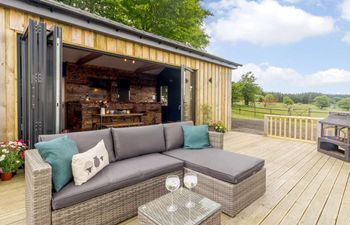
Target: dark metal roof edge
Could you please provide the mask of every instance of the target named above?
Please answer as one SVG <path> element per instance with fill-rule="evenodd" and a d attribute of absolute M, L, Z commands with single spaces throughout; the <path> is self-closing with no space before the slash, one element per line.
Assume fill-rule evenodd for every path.
<path fill-rule="evenodd" d="M 5 5 L 3 6 L 19 9 L 34 14 L 61 21 L 65 23 L 74 24 L 89 29 L 115 36 L 128 40 L 144 44 L 165 50 L 192 57 L 207 61 L 235 69 L 242 65 L 219 57 L 186 45 L 182 43 L 137 29 L 102 17 L 77 8 L 72 7 L 65 4 L 50 0 L 1 0 L 0 5 Z"/>

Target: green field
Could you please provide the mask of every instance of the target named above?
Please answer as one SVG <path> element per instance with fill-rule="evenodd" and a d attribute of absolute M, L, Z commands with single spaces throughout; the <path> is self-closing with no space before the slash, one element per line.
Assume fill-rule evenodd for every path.
<path fill-rule="evenodd" d="M 232 108 L 232 116 L 235 118 L 263 119 L 265 114 L 280 115 L 288 115 L 288 106 L 282 103 L 276 103 L 270 104 L 264 107 L 263 103 L 255 103 L 255 107 L 252 105 L 246 106 L 242 104 L 234 104 Z M 342 110 L 334 106 L 329 107 L 322 110 L 313 105 L 309 104 L 294 104 L 291 108 L 290 114 L 293 116 L 307 116 L 324 118 L 331 112 L 338 112 Z"/>

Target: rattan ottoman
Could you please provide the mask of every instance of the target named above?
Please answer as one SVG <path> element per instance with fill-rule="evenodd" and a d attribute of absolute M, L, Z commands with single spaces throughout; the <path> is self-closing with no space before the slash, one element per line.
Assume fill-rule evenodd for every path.
<path fill-rule="evenodd" d="M 167 207 L 171 202 L 171 195 L 170 193 L 143 205 L 138 208 L 138 224 L 141 225 L 199 225 L 220 225 L 221 221 L 221 205 L 197 193 L 191 192 L 184 188 L 180 188 L 178 191 L 174 192 L 174 203 L 178 208 L 176 212 L 171 213 L 167 211 Z M 194 208 L 189 209 L 184 206 L 189 199 L 189 195 L 191 195 L 191 200 L 196 204 Z"/>

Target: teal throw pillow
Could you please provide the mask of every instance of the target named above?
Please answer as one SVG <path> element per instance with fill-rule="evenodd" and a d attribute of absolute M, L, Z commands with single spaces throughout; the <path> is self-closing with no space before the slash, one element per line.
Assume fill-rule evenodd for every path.
<path fill-rule="evenodd" d="M 38 149 L 39 153 L 43 159 L 45 161 L 51 165 L 52 169 L 52 176 L 53 188 L 55 192 L 60 191 L 65 185 L 71 181 L 73 177 L 71 164 L 73 155 L 78 154 L 78 149 L 75 142 L 67 136 L 63 136 L 65 137 L 60 137 L 49 141 L 36 143 L 34 148 Z"/>
<path fill-rule="evenodd" d="M 196 126 L 188 125 L 182 125 L 182 127 L 184 135 L 184 148 L 189 149 L 197 149 L 208 148 L 212 146 L 209 144 L 209 139 L 208 126 L 206 125 L 200 125 Z"/>

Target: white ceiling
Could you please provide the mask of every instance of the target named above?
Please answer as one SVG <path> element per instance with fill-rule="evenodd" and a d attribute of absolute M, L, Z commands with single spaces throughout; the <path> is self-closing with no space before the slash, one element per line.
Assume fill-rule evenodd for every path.
<path fill-rule="evenodd" d="M 86 63 L 85 65 L 93 65 L 98 66 L 118 69 L 128 71 L 134 71 L 139 68 L 146 66 L 154 64 L 130 59 L 125 60 L 125 58 L 121 58 L 114 56 L 104 55 L 102 56 L 97 58 Z M 71 48 L 67 47 L 63 47 L 63 62 L 68 62 L 75 63 L 81 58 L 90 54 L 92 52 Z M 152 70 L 147 71 L 144 73 L 153 74 L 158 74 L 165 68 L 164 66 L 160 66 L 159 68 Z"/>

